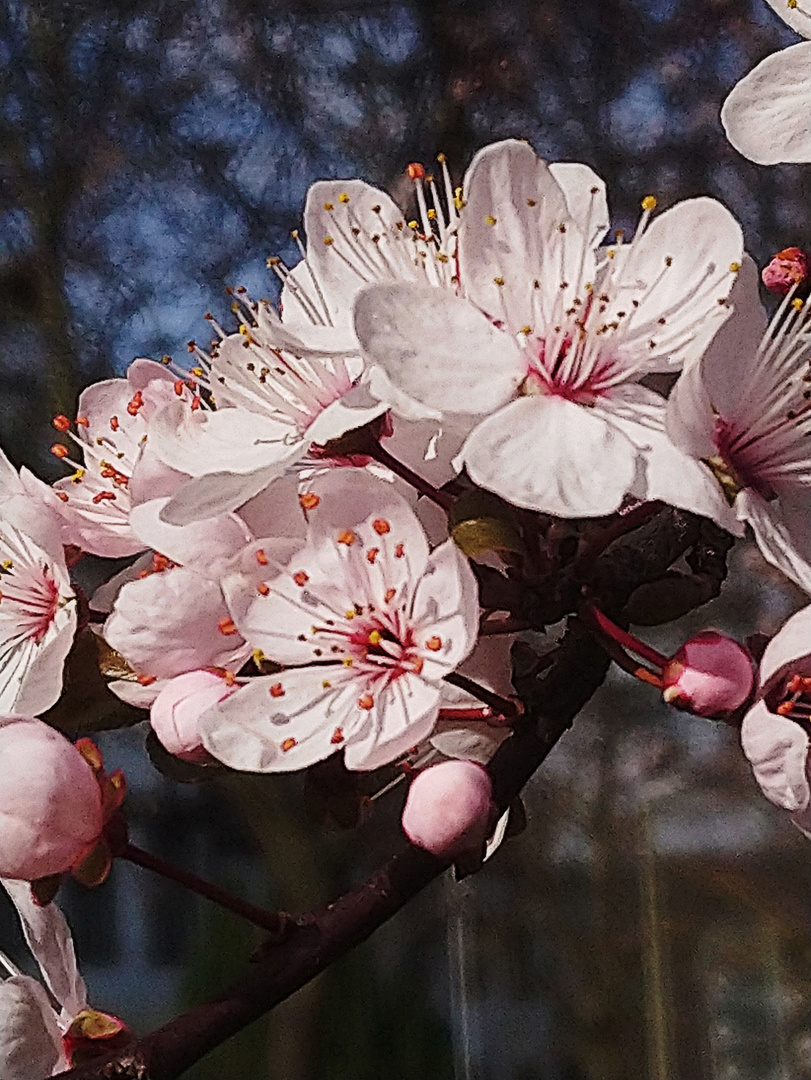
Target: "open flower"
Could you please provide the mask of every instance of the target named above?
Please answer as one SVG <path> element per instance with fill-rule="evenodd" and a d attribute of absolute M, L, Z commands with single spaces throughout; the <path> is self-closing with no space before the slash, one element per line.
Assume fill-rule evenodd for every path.
<path fill-rule="evenodd" d="M 451 541 L 430 552 L 425 535 L 411 508 L 388 485 L 360 471 L 344 469 L 318 478 L 301 498 L 307 515 L 307 539 L 287 563 L 275 562 L 263 548 L 269 571 L 251 600 L 231 608 L 237 625 L 248 642 L 286 670 L 254 679 L 200 718 L 204 746 L 218 759 L 235 768 L 266 772 L 301 769 L 343 748 L 349 769 L 372 769 L 394 759 L 431 733 L 439 710 L 444 676 L 454 670 L 474 648 L 478 626 L 477 587 L 467 562 Z"/>
<path fill-rule="evenodd" d="M 696 458 L 710 461 L 740 520 L 750 524 L 763 557 L 811 593 L 811 383 L 811 309 L 789 292 L 769 325 L 758 297 L 757 269 L 748 259 L 733 293 L 735 312 L 699 363 L 684 371 L 670 396 L 667 419 L 668 431 L 675 443 Z"/>
<path fill-rule="evenodd" d="M 759 164 L 768 165 L 784 162 L 802 163 L 811 161 L 811 126 L 808 113 L 808 104 L 811 99 L 811 42 L 794 45 L 768 56 L 735 86 L 722 107 L 721 118 L 730 142 L 740 153 Z M 768 0 L 769 4 L 792 29 L 805 38 L 811 38 L 811 3 L 807 0 Z"/>
<path fill-rule="evenodd" d="M 744 719 L 741 732 L 742 747 L 763 792 L 770 801 L 790 812 L 795 823 L 811 836 L 811 781 L 809 777 L 809 758 L 811 723 L 811 607 L 806 607 L 791 617 L 767 647 L 760 664 L 758 698 Z"/>
<path fill-rule="evenodd" d="M 742 232 L 728 211 L 711 199 L 696 199 L 677 205 L 647 227 L 656 200 L 648 198 L 633 242 L 605 250 L 598 247 L 608 226 L 603 184 L 585 165 L 547 166 L 526 143 L 507 141 L 480 150 L 467 173 L 458 236 L 459 291 L 413 284 L 375 284 L 361 291 L 355 303 L 355 328 L 367 361 L 378 364 L 401 391 L 444 415 L 466 415 L 472 428 L 458 458 L 474 481 L 516 505 L 568 517 L 598 516 L 616 511 L 626 494 L 667 501 L 726 521 L 729 516 L 713 489 L 710 473 L 674 448 L 664 434 L 664 401 L 639 383 L 650 372 L 676 369 L 699 356 L 728 313 L 724 302 L 742 258 Z"/>

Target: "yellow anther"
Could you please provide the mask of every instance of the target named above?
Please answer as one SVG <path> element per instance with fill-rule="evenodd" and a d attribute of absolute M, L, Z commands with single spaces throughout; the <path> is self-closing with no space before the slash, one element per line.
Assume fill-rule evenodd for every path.
<path fill-rule="evenodd" d="M 13 568 L 13 561 L 9 559 L 5 560 L 0 565 L 3 571 L 11 571 Z"/>
<path fill-rule="evenodd" d="M 673 258 L 670 256 L 666 256 L 664 261 L 666 267 L 670 267 L 671 266 L 673 262 Z"/>
<path fill-rule="evenodd" d="M 417 221 L 416 220 L 412 220 L 407 223 L 408 224 L 408 228 L 413 230 L 417 230 L 419 226 Z"/>
<path fill-rule="evenodd" d="M 526 336 L 530 335 L 532 331 L 531 327 L 527 325 L 527 326 L 522 327 L 520 333 Z"/>
<path fill-rule="evenodd" d="M 341 193 L 338 197 L 339 202 L 343 204 L 347 204 L 350 200 L 350 196 L 345 193 Z"/>
<path fill-rule="evenodd" d="M 299 230 L 295 229 L 291 231 L 291 236 L 294 240 L 298 239 L 299 235 Z"/>
<path fill-rule="evenodd" d="M 485 216 L 485 223 L 490 226 L 494 226 L 498 220 L 492 215 L 489 214 Z"/>
<path fill-rule="evenodd" d="M 334 240 L 332 236 L 328 236 L 324 237 L 323 243 L 327 246 L 331 246 L 334 242 Z"/>
<path fill-rule="evenodd" d="M 265 659 L 265 655 L 262 650 L 257 648 L 253 650 L 252 654 L 252 658 L 254 662 L 257 666 L 261 666 Z"/>
<path fill-rule="evenodd" d="M 641 202 L 641 206 L 644 211 L 651 211 L 655 210 L 658 204 L 658 201 L 656 197 L 652 195 L 646 195 Z"/>
<path fill-rule="evenodd" d="M 798 6 L 798 0 L 787 0 L 787 7 L 791 10 L 795 10 Z"/>
<path fill-rule="evenodd" d="M 271 268 L 280 264 L 281 260 L 278 256 L 271 256 L 266 259 L 266 267 Z"/>
<path fill-rule="evenodd" d="M 374 630 L 369 633 L 368 638 L 368 643 L 373 646 L 380 644 L 381 639 L 381 635 L 378 630 Z"/>
<path fill-rule="evenodd" d="M 331 688 L 332 684 L 329 680 L 325 679 L 322 682 L 322 687 L 323 689 L 327 689 Z"/>
<path fill-rule="evenodd" d="M 323 205 L 324 210 L 328 212 L 334 210 L 334 204 L 331 202 L 325 202 Z"/>
<path fill-rule="evenodd" d="M 610 259 L 614 259 L 616 254 L 616 250 L 613 248 L 609 248 L 607 252 L 607 257 Z"/>
<path fill-rule="evenodd" d="M 439 153 L 436 158 L 437 162 L 442 163 L 446 162 L 446 155 L 443 153 Z"/>
<path fill-rule="evenodd" d="M 427 212 L 427 216 L 429 220 L 435 220 L 437 216 L 435 209 L 429 208 Z"/>
<path fill-rule="evenodd" d="M 342 662 L 344 667 L 351 668 L 353 665 L 353 657 L 345 657 Z"/>
<path fill-rule="evenodd" d="M 795 311 L 799 311 L 803 309 L 804 305 L 804 301 L 800 298 L 797 297 L 792 300 L 792 306 Z"/>
<path fill-rule="evenodd" d="M 731 272 L 736 274 L 740 272 L 741 268 L 741 263 L 736 261 L 731 263 L 729 268 Z"/>
<path fill-rule="evenodd" d="M 504 278 L 499 276 L 500 277 L 495 277 L 493 280 L 496 285 L 500 287 L 504 285 Z"/>
<path fill-rule="evenodd" d="M 72 475 L 71 480 L 75 483 L 81 482 L 84 477 L 85 473 L 85 468 L 77 468 L 74 474 Z"/>
<path fill-rule="evenodd" d="M 441 253 L 437 253 L 436 258 L 438 262 L 445 264 L 449 262 L 449 257 L 443 253 L 439 252 Z"/>

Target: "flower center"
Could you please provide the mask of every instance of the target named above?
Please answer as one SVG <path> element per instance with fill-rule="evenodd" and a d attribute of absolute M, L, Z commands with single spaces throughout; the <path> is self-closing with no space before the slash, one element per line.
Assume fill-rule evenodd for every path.
<path fill-rule="evenodd" d="M 772 711 L 779 715 L 797 722 L 805 727 L 811 722 L 811 678 L 797 674 L 787 676 L 777 690 L 767 695 L 767 703 Z"/>

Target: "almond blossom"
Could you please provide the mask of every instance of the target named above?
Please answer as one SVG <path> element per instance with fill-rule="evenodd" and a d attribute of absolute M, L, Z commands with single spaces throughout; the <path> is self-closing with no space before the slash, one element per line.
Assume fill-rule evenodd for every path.
<path fill-rule="evenodd" d="M 760 665 L 757 701 L 744 718 L 741 732 L 742 748 L 752 767 L 755 778 L 768 799 L 791 814 L 793 820 L 806 834 L 811 835 L 811 774 L 809 768 L 811 709 L 811 607 L 806 607 L 791 617 L 766 648 Z"/>
<path fill-rule="evenodd" d="M 683 202 L 648 224 L 656 199 L 646 198 L 633 242 L 602 250 L 608 218 L 603 184 L 586 165 L 547 165 L 524 143 L 511 140 L 484 148 L 476 156 L 465 178 L 463 206 L 458 227 L 458 282 L 455 290 L 415 284 L 375 284 L 361 291 L 355 303 L 355 328 L 367 362 L 379 365 L 401 392 L 444 415 L 467 418 L 470 431 L 457 461 L 477 483 L 519 506 L 567 517 L 599 516 L 615 511 L 627 494 L 684 506 L 729 525 L 730 514 L 713 489 L 710 472 L 674 448 L 664 433 L 664 399 L 639 384 L 648 372 L 673 370 L 698 357 L 729 312 L 724 303 L 742 259 L 742 231 L 727 210 L 714 200 L 703 198 Z"/>
<path fill-rule="evenodd" d="M 721 117 L 727 136 L 734 147 L 746 157 L 762 165 L 811 162 L 811 127 L 808 104 L 811 99 L 811 42 L 790 46 L 767 57 L 735 86 L 723 105 Z M 811 38 L 811 3 L 807 0 L 768 0 L 769 5 L 794 30 L 804 38 Z"/>
<path fill-rule="evenodd" d="M 750 524 L 763 557 L 811 593 L 811 455 L 808 438 L 811 433 L 811 310 L 789 290 L 770 324 L 758 298 L 757 270 L 748 259 L 733 295 L 735 312 L 699 363 L 682 373 L 668 403 L 667 430 L 676 444 L 697 459 L 709 461 L 741 521 Z"/>
<path fill-rule="evenodd" d="M 283 563 L 263 544 L 268 570 L 252 597 L 230 607 L 242 635 L 267 659 L 285 668 L 277 674 L 255 678 L 200 718 L 204 746 L 213 756 L 234 768 L 265 772 L 298 770 L 342 749 L 349 769 L 373 769 L 394 759 L 429 735 L 439 712 L 444 676 L 453 671 L 474 648 L 478 626 L 477 586 L 466 560 L 449 540 L 431 552 L 423 530 L 409 505 L 386 484 L 361 471 L 345 469 L 316 478 L 300 498 L 307 515 L 307 540 Z M 242 577 L 237 573 L 228 594 L 239 601 Z"/>

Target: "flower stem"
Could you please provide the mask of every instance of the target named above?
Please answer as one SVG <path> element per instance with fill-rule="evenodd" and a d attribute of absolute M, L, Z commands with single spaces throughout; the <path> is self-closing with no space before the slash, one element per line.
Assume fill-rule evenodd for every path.
<path fill-rule="evenodd" d="M 489 690 L 458 672 L 452 672 L 444 677 L 444 681 L 465 691 L 480 700 L 497 714 L 507 719 L 516 719 L 522 714 L 523 710 L 519 702 L 505 698 Z"/>
<path fill-rule="evenodd" d="M 596 628 L 603 637 L 607 638 L 652 664 L 660 671 L 669 663 L 670 659 L 620 627 L 615 623 L 593 603 L 589 602 L 585 606 L 583 614 L 592 628 Z"/>
<path fill-rule="evenodd" d="M 531 628 L 531 623 L 525 620 L 509 616 L 503 619 L 497 620 L 484 619 L 480 624 L 479 631 L 479 636 L 491 636 L 512 634 L 520 632 Z"/>
<path fill-rule="evenodd" d="M 160 857 L 143 850 L 128 842 L 118 856 L 137 865 L 150 870 L 214 902 L 269 932 L 280 936 L 289 921 L 289 917 L 283 913 L 268 911 L 241 899 L 215 885 L 200 878 L 195 874 Z"/>
<path fill-rule="evenodd" d="M 367 451 L 372 458 L 398 476 L 420 493 L 448 512 L 453 505 L 454 501 L 452 497 L 438 489 L 388 452 L 378 441 L 373 441 Z"/>

